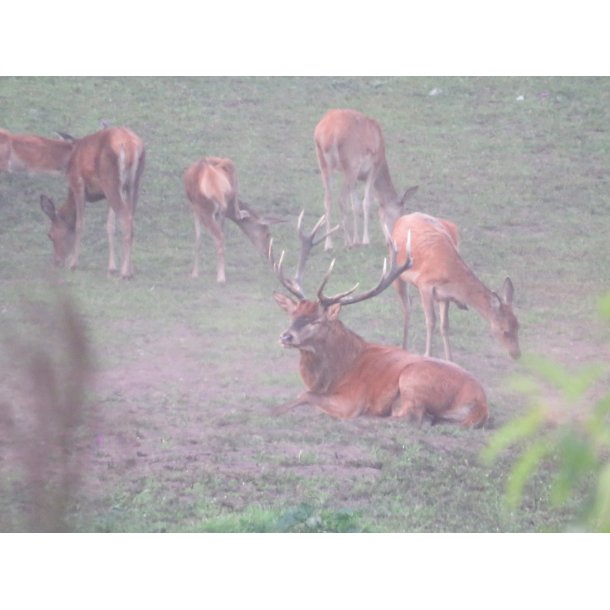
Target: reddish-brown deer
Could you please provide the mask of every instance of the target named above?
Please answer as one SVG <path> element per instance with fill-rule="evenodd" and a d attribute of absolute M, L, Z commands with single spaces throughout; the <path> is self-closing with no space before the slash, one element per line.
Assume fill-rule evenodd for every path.
<path fill-rule="evenodd" d="M 278 293 L 274 294 L 276 302 L 291 318 L 291 325 L 280 337 L 281 346 L 300 350 L 300 372 L 307 389 L 295 399 L 277 408 L 274 413 L 282 413 L 301 405 L 311 405 L 336 418 L 345 419 L 363 415 L 405 417 L 416 420 L 420 425 L 426 417 L 433 422 L 444 421 L 456 423 L 464 427 L 479 427 L 488 419 L 488 407 L 484 389 L 472 375 L 453 363 L 415 355 L 396 347 L 369 343 L 343 325 L 339 318 L 341 307 L 363 301 L 380 293 L 411 266 L 410 249 L 407 245 L 400 265 L 394 249 L 390 270 L 384 262 L 384 272 L 376 288 L 355 296 L 356 287 L 332 297 L 325 296 L 323 292 L 332 270 L 332 265 L 322 282 L 315 301 L 306 299 L 297 281 L 285 278 L 282 269 L 283 255 L 276 265 L 270 249 L 270 259 L 281 283 L 296 299 Z"/>
<path fill-rule="evenodd" d="M 25 171 L 29 172 L 58 173 L 65 173 L 73 150 L 74 143 L 63 139 L 52 139 L 34 135 L 12 134 L 7 131 L 0 129 L 0 171 L 13 172 Z"/>
<path fill-rule="evenodd" d="M 217 282 L 226 283 L 225 266 L 225 240 L 223 228 L 225 219 L 230 219 L 244 232 L 260 253 L 267 257 L 271 238 L 268 226 L 277 220 L 261 218 L 249 205 L 239 199 L 237 175 L 235 165 L 230 159 L 214 157 L 204 157 L 189 167 L 184 174 L 184 185 L 187 197 L 191 202 L 194 220 L 195 232 L 194 259 L 191 277 L 198 277 L 201 242 L 201 225 L 205 226 L 214 240 L 217 257 Z"/>
<path fill-rule="evenodd" d="M 108 203 L 107 231 L 109 250 L 108 272 L 113 275 L 117 270 L 114 246 L 116 215 L 121 219 L 123 238 L 123 252 L 121 274 L 122 278 L 130 278 L 133 274 L 132 252 L 134 215 L 138 198 L 140 178 L 144 168 L 145 150 L 141 139 L 132 131 L 124 127 L 107 128 L 82 138 L 73 140 L 73 149 L 66 171 L 69 186 L 67 200 L 58 210 L 52 200 L 45 196 L 41 196 L 41 207 L 51 221 L 49 236 L 53 244 L 55 260 L 58 265 L 68 264 L 71 269 L 77 268 L 81 241 L 84 230 L 84 215 L 86 202 L 94 202 L 105 198 Z"/>
<path fill-rule="evenodd" d="M 324 205 L 328 233 L 331 222 L 330 216 L 332 203 L 332 173 L 337 172 L 343 175 L 343 184 L 339 201 L 346 246 L 369 244 L 369 212 L 373 196 L 377 198 L 379 205 L 379 214 L 384 236 L 388 237 L 397 218 L 404 213 L 403 207 L 406 201 L 418 187 L 411 187 L 402 196 L 398 194 L 393 184 L 386 159 L 385 144 L 381 129 L 377 121 L 357 111 L 349 109 L 332 109 L 326 113 L 316 126 L 314 132 L 314 142 L 324 190 Z M 364 181 L 364 199 L 360 202 L 357 191 L 357 181 Z M 325 249 L 332 249 L 332 238 L 327 234 Z M 348 227 L 348 212 L 351 205 L 353 228 Z M 360 238 L 359 219 L 361 215 L 363 220 L 362 239 Z"/>
<path fill-rule="evenodd" d="M 489 322 L 491 333 L 506 349 L 512 358 L 519 358 L 520 354 L 518 335 L 519 324 L 512 308 L 514 289 L 511 279 L 506 277 L 500 296 L 486 287 L 468 266 L 458 252 L 459 238 L 457 226 L 452 222 L 421 213 L 413 213 L 398 218 L 391 237 L 400 250 L 410 235 L 413 264 L 396 279 L 395 286 L 401 302 L 404 315 L 403 348 L 407 350 L 410 309 L 407 284 L 414 284 L 419 291 L 426 322 L 426 343 L 425 356 L 431 356 L 432 338 L 436 323 L 435 303 L 439 303 L 440 329 L 447 361 L 452 359 L 449 342 L 449 306 L 451 302 L 463 309 L 473 307 Z M 399 259 L 404 256 L 401 251 Z"/>

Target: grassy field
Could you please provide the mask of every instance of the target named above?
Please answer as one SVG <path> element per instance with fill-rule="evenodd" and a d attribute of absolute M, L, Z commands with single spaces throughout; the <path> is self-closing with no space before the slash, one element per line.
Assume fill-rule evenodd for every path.
<path fill-rule="evenodd" d="M 608 333 L 597 317 L 597 300 L 609 290 L 610 80 L 606 78 L 42 78 L 0 78 L 1 129 L 51 136 L 57 130 L 80 136 L 97 130 L 101 120 L 131 127 L 146 142 L 147 160 L 137 213 L 134 258 L 136 277 L 130 282 L 106 278 L 105 202 L 89 205 L 79 270 L 53 270 L 47 222 L 38 202 L 42 192 L 60 202 L 67 191 L 62 177 L 19 174 L 0 174 L 0 329 L 3 366 L 0 372 L 1 423 L 13 418 L 24 436 L 0 432 L 0 527 L 11 532 L 41 527 L 31 520 L 33 487 L 58 488 L 61 457 L 40 463 L 33 482 L 28 447 L 39 444 L 32 422 L 32 394 L 43 383 L 28 362 L 38 350 L 57 362 L 57 385 L 70 384 L 56 309 L 66 293 L 82 314 L 93 361 L 80 428 L 68 439 L 57 433 L 75 478 L 62 517 L 65 529 L 80 531 L 363 531 L 386 532 L 519 532 L 558 531 L 570 528 L 578 513 L 578 503 L 557 511 L 548 501 L 549 476 L 544 468 L 530 485 L 522 508 L 508 511 L 502 501 L 511 455 L 487 467 L 479 456 L 493 431 L 522 412 L 526 401 L 509 383 L 512 376 L 525 371 L 523 362 L 513 362 L 489 336 L 485 321 L 472 311 L 451 310 L 454 358 L 482 382 L 490 399 L 493 429 L 465 431 L 446 426 L 417 428 L 405 421 L 361 419 L 341 423 L 308 408 L 271 418 L 270 408 L 295 396 L 301 390 L 297 354 L 281 350 L 277 340 L 288 322 L 271 297 L 280 284 L 236 227 L 227 223 L 227 285 L 217 286 L 212 241 L 205 235 L 200 279 L 190 279 L 194 227 L 182 185 L 183 169 L 203 155 L 229 156 L 237 165 L 243 199 L 260 213 L 286 220 L 272 228 L 277 249 L 286 248 L 288 266 L 295 263 L 297 245 L 294 226 L 301 208 L 311 225 L 322 212 L 322 189 L 311 137 L 315 124 L 329 107 L 354 107 L 378 119 L 384 132 L 390 170 L 397 189 L 420 185 L 411 208 L 454 220 L 461 230 L 463 256 L 488 287 L 498 290 L 507 274 L 513 279 L 522 351 L 547 356 L 573 369 L 608 359 Z M 344 310 L 342 320 L 370 341 L 399 344 L 402 334 L 399 301 L 390 289 L 377 298 Z M 329 291 L 376 283 L 385 252 L 379 223 L 375 220 L 370 248 L 334 251 L 337 263 Z M 311 259 L 304 285 L 312 294 L 331 258 L 320 250 Z M 412 350 L 423 351 L 425 335 L 421 308 L 416 304 L 411 326 Z"/>

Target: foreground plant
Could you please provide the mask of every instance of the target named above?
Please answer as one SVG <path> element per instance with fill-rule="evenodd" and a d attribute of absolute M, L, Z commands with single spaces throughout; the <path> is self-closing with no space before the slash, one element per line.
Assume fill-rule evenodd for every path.
<path fill-rule="evenodd" d="M 545 358 L 529 356 L 525 361 L 532 374 L 516 380 L 517 388 L 528 397 L 530 408 L 525 414 L 509 423 L 495 433 L 481 456 L 488 465 L 516 445 L 518 456 L 509 473 L 505 496 L 508 506 L 515 508 L 521 505 L 527 493 L 527 485 L 535 473 L 544 466 L 552 471 L 551 500 L 554 507 L 562 507 L 569 501 L 576 501 L 580 507 L 580 520 L 575 527 L 589 531 L 610 532 L 610 391 L 596 397 L 596 382 L 609 373 L 607 365 L 589 365 L 580 372 L 574 373 Z M 601 309 L 603 316 L 610 320 L 610 294 L 602 302 Z"/>
<path fill-rule="evenodd" d="M 52 305 L 26 304 L 20 333 L 3 336 L 3 349 L 0 353 L 4 371 L 10 375 L 10 389 L 0 402 L 0 447 L 1 453 L 0 487 L 6 500 L 7 496 L 14 500 L 11 506 L 20 506 L 18 514 L 4 514 L 0 521 L 0 529 L 4 531 L 69 531 L 68 509 L 84 472 L 83 442 L 92 428 L 85 395 L 91 375 L 92 359 L 82 319 L 71 300 L 61 294 Z M 25 333 L 24 328 L 32 328 L 31 334 Z"/>

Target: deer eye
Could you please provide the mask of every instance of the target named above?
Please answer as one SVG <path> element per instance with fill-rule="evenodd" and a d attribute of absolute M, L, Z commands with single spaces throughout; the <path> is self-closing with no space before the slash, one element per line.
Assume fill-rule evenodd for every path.
<path fill-rule="evenodd" d="M 295 320 L 292 326 L 296 329 L 300 329 L 306 326 L 310 325 L 319 324 L 319 320 L 317 318 L 307 317 L 303 317 Z"/>

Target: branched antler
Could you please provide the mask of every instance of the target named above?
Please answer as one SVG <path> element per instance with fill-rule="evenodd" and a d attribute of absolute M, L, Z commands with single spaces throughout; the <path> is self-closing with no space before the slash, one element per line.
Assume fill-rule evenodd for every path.
<path fill-rule="evenodd" d="M 398 266 L 397 259 L 398 253 L 395 243 L 391 242 L 391 262 L 389 270 L 387 258 L 384 259 L 382 276 L 376 287 L 366 292 L 352 296 L 358 287 L 358 283 L 348 290 L 330 297 L 324 296 L 323 291 L 334 268 L 335 259 L 332 260 L 319 288 L 317 294 L 320 304 L 326 308 L 336 303 L 343 305 L 354 304 L 378 295 L 396 280 L 398 276 L 412 266 L 411 251 L 411 234 L 409 230 L 405 247 L 405 262 Z M 302 226 L 304 213 L 302 210 L 297 223 L 297 230 L 301 244 L 301 248 L 296 272 L 293 279 L 286 278 L 283 271 L 284 251 L 280 255 L 279 261 L 275 261 L 273 250 L 273 240 L 270 241 L 268 257 L 275 274 L 283 286 L 292 294 L 300 300 L 304 300 L 305 296 L 301 287 L 301 280 L 305 266 L 312 249 L 329 235 L 338 229 L 338 225 L 321 237 L 316 238 L 316 234 L 325 221 L 325 215 L 320 218 L 309 234 L 305 233 Z"/>
<path fill-rule="evenodd" d="M 296 272 L 295 273 L 294 279 L 300 286 L 304 269 L 312 249 L 327 238 L 330 235 L 339 229 L 339 224 L 317 239 L 315 237 L 317 232 L 326 220 L 326 216 L 322 215 L 309 234 L 305 234 L 302 227 L 304 213 L 303 209 L 298 217 L 297 228 L 298 235 L 301 242 L 301 248 Z"/>
<path fill-rule="evenodd" d="M 269 248 L 269 259 L 275 274 L 286 289 L 299 299 L 305 299 L 301 286 L 301 282 L 305 266 L 313 248 L 324 240 L 329 235 L 339 229 L 339 225 L 333 228 L 322 236 L 316 239 L 316 234 L 325 221 L 325 214 L 320 218 L 308 234 L 303 229 L 303 220 L 305 210 L 302 210 L 298 218 L 297 225 L 297 232 L 301 243 L 301 247 L 296 271 L 293 279 L 285 278 L 282 267 L 285 251 L 282 251 L 279 261 L 275 262 L 272 249 L 273 243 L 272 239 Z"/>
<path fill-rule="evenodd" d="M 268 257 L 273 270 L 280 282 L 286 289 L 300 300 L 306 299 L 299 284 L 299 283 L 292 279 L 286 278 L 283 272 L 282 266 L 284 258 L 285 251 L 282 251 L 278 262 L 276 264 L 273 252 L 273 239 L 270 240 Z"/>
<path fill-rule="evenodd" d="M 357 284 L 349 290 L 330 297 L 324 296 L 323 291 L 333 270 L 334 264 L 334 258 L 321 284 L 317 294 L 319 302 L 326 308 L 336 303 L 343 305 L 348 305 L 360 302 L 373 297 L 381 293 L 397 279 L 401 274 L 412 266 L 411 249 L 411 232 L 409 231 L 406 242 L 405 249 L 405 262 L 401 265 L 397 265 L 397 250 L 395 242 L 391 242 L 391 262 L 390 269 L 387 268 L 387 258 L 384 259 L 382 275 L 379 282 L 376 287 L 366 292 L 352 296 L 359 284 Z"/>

